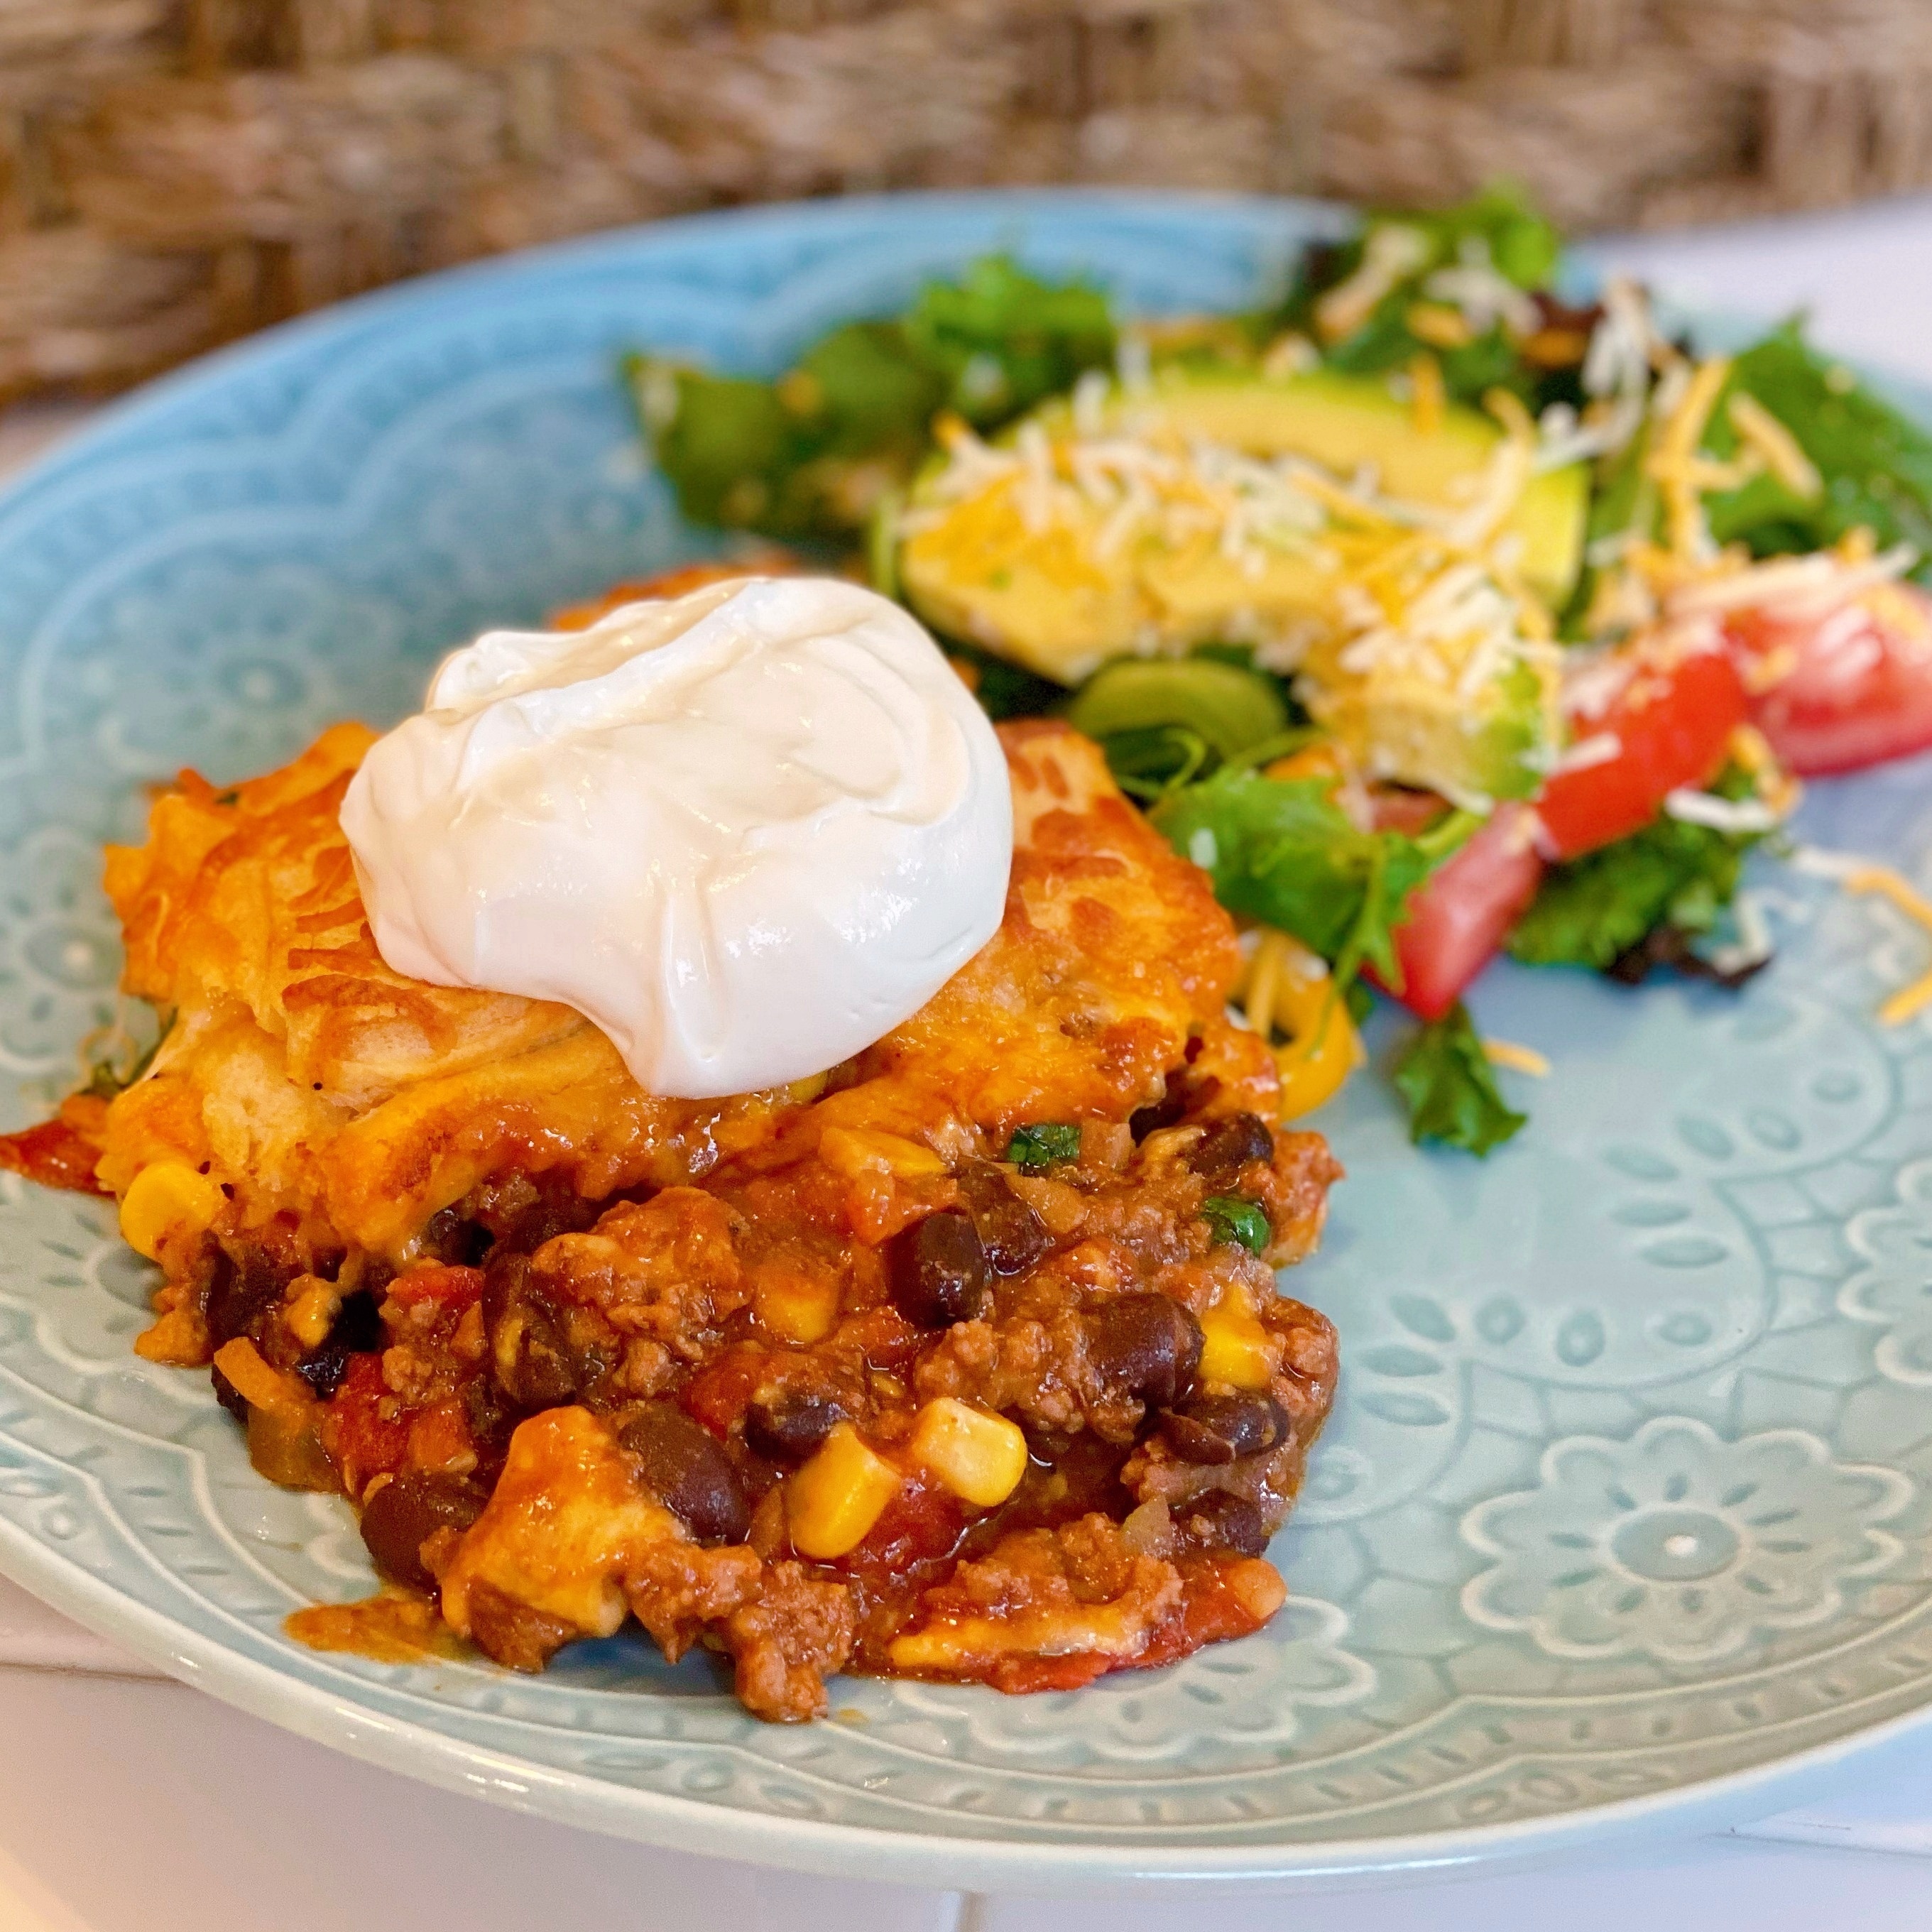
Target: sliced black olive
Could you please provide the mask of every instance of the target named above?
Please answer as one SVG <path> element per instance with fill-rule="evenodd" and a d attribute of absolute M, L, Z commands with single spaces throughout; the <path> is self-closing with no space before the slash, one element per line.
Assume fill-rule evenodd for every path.
<path fill-rule="evenodd" d="M 1040 1262 L 1053 1248 L 1052 1238 L 1034 1210 L 1014 1192 L 1004 1174 L 994 1166 L 969 1168 L 960 1178 L 960 1185 L 988 1264 L 996 1274 L 1004 1277 L 1018 1275 Z"/>
<path fill-rule="evenodd" d="M 1158 1408 L 1170 1408 L 1185 1401 L 1192 1390 L 1204 1341 L 1200 1325 L 1191 1312 L 1165 1294 L 1148 1291 L 1115 1296 L 1090 1309 L 1085 1315 L 1090 1358 L 1103 1382 L 1112 1388 Z"/>
<path fill-rule="evenodd" d="M 1160 1423 L 1160 1434 L 1174 1454 L 1183 1461 L 1206 1466 L 1226 1465 L 1244 1456 L 1270 1450 L 1287 1439 L 1290 1425 L 1286 1413 L 1269 1396 L 1256 1394 L 1197 1395 L 1183 1406 L 1165 1412 Z"/>
<path fill-rule="evenodd" d="M 619 1439 L 637 1460 L 645 1484 L 703 1542 L 743 1542 L 749 1528 L 750 1508 L 736 1471 L 719 1442 L 672 1402 L 646 1402 L 622 1425 Z"/>
<path fill-rule="evenodd" d="M 377 1489 L 363 1510 L 361 1527 L 363 1539 L 379 1574 L 392 1581 L 425 1591 L 434 1588 L 435 1579 L 423 1564 L 422 1544 L 439 1528 L 467 1529 L 480 1516 L 488 1498 L 481 1486 L 464 1477 L 438 1472 L 404 1472 Z"/>
<path fill-rule="evenodd" d="M 1265 1517 L 1258 1504 L 1226 1490 L 1213 1490 L 1194 1498 L 1174 1510 L 1175 1519 L 1190 1539 L 1208 1547 L 1222 1546 L 1250 1557 L 1264 1555 L 1270 1539 Z"/>
<path fill-rule="evenodd" d="M 779 1462 L 802 1462 L 816 1451 L 838 1422 L 849 1419 L 844 1406 L 833 1397 L 801 1391 L 778 1393 L 754 1400 L 746 1409 L 743 1425 L 746 1445 L 756 1454 Z"/>
<path fill-rule="evenodd" d="M 1272 1160 L 1275 1148 L 1272 1135 L 1264 1122 L 1251 1112 L 1239 1112 L 1213 1123 L 1186 1157 L 1186 1165 L 1195 1173 L 1208 1179 L 1229 1178 L 1252 1160 Z"/>
<path fill-rule="evenodd" d="M 988 1303 L 988 1259 L 970 1215 L 960 1209 L 941 1209 L 903 1228 L 886 1243 L 884 1252 L 890 1294 L 894 1305 L 907 1319 L 921 1328 L 938 1329 L 980 1317 Z"/>

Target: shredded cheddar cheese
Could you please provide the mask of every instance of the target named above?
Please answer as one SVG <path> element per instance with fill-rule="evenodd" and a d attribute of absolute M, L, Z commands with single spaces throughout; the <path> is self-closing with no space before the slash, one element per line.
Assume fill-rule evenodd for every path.
<path fill-rule="evenodd" d="M 1552 1069 L 1546 1057 L 1532 1048 L 1517 1043 L 1497 1039 L 1484 1039 L 1481 1043 L 1485 1058 L 1492 1064 L 1538 1078 L 1546 1077 Z"/>
<path fill-rule="evenodd" d="M 1814 500 L 1823 494 L 1822 477 L 1788 428 L 1753 397 L 1741 390 L 1730 396 L 1726 414 L 1743 441 L 1758 454 L 1768 472 L 1795 494 L 1807 500 Z"/>
<path fill-rule="evenodd" d="M 1793 854 L 1792 862 L 1798 870 L 1830 880 L 1852 894 L 1882 897 L 1910 921 L 1932 934 L 1932 904 L 1900 874 L 1890 868 L 1846 855 L 1804 848 Z M 1880 1007 L 1880 1023 L 1890 1026 L 1904 1023 L 1932 1004 L 1932 968 L 1919 977 L 1892 994 Z"/>
<path fill-rule="evenodd" d="M 1430 259 L 1431 248 L 1427 237 L 1415 228 L 1392 222 L 1375 227 L 1368 235 L 1360 264 L 1350 276 L 1326 292 L 1315 305 L 1316 329 L 1324 340 L 1334 342 L 1346 338 L 1367 321 L 1376 308 L 1408 277 L 1420 270 Z"/>
<path fill-rule="evenodd" d="M 1871 894 L 1882 897 L 1908 918 L 1932 933 L 1932 904 L 1892 868 L 1868 864 L 1845 874 L 1840 880 L 1846 890 L 1860 895 Z M 1888 1026 L 1902 1024 L 1932 1004 L 1932 969 L 1889 997 L 1879 1010 L 1881 1022 Z"/>
<path fill-rule="evenodd" d="M 1474 339 L 1472 328 L 1460 310 L 1444 302 L 1424 302 L 1412 304 L 1405 317 L 1409 332 L 1420 340 L 1438 350 L 1451 350 L 1464 346 Z"/>
<path fill-rule="evenodd" d="M 1663 490 L 1672 553 L 1680 560 L 1693 562 L 1708 554 L 1712 545 L 1700 501 L 1706 478 L 1697 453 L 1707 423 L 1732 368 L 1729 358 L 1714 357 L 1696 367 L 1663 425 L 1658 446 L 1646 464 L 1647 472 Z"/>

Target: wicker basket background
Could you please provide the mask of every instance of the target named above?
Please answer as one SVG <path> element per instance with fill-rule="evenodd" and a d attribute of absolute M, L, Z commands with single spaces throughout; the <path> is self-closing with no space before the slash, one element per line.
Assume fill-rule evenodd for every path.
<path fill-rule="evenodd" d="M 1646 224 L 1833 202 L 1932 182 L 1932 0 L 0 0 L 0 396 L 120 384 L 250 328 L 398 276 L 526 242 L 704 205 L 890 186 L 1078 181 L 1318 192 L 1377 201 L 1440 201 L 1509 174 L 1574 227 Z"/>

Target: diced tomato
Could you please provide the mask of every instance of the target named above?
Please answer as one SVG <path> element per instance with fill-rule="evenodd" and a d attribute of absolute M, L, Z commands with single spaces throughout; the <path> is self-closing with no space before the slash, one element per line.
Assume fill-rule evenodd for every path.
<path fill-rule="evenodd" d="M 1912 586 L 1888 585 L 1802 626 L 1751 610 L 1732 614 L 1725 628 L 1754 691 L 1750 717 L 1790 770 L 1800 776 L 1822 776 L 1854 770 L 1932 748 L 1932 602 Z"/>
<path fill-rule="evenodd" d="M 1402 982 L 1397 997 L 1425 1021 L 1443 1017 L 1496 951 L 1537 892 L 1544 863 L 1535 850 L 1526 806 L 1505 803 L 1460 850 L 1433 873 L 1411 900 L 1408 915 L 1394 934 Z"/>
<path fill-rule="evenodd" d="M 1220 1556 L 1183 1562 L 1184 1594 L 1180 1606 L 1156 1630 L 1136 1663 L 1138 1668 L 1159 1667 L 1192 1654 L 1210 1643 L 1246 1636 L 1263 1627 L 1286 1597 L 1277 1574 L 1259 1559 Z"/>
<path fill-rule="evenodd" d="M 352 1355 L 341 1384 L 328 1404 L 322 1426 L 323 1444 L 350 1493 L 360 1496 L 374 1475 L 400 1469 L 407 1458 L 410 1420 L 385 1382 L 380 1354 L 368 1353 Z"/>
<path fill-rule="evenodd" d="M 1638 662 L 1606 703 L 1570 718 L 1573 746 L 1599 737 L 1616 743 L 1613 754 L 1553 774 L 1536 804 L 1548 854 L 1558 860 L 1570 859 L 1636 832 L 1652 820 L 1670 791 L 1706 784 L 1721 768 L 1731 734 L 1745 718 L 1747 701 L 1744 683 L 1730 656 L 1708 650 L 1688 655 L 1667 665 Z"/>
<path fill-rule="evenodd" d="M 686 1412 L 714 1436 L 725 1438 L 751 1404 L 766 1372 L 770 1358 L 764 1352 L 752 1348 L 738 1348 L 714 1360 L 695 1373 L 686 1384 L 680 1399 Z"/>
<path fill-rule="evenodd" d="M 958 1544 L 966 1523 L 962 1504 L 934 1482 L 908 1480 L 886 1505 L 862 1542 L 842 1561 L 851 1570 L 880 1579 L 905 1579 L 916 1573 L 920 1565 L 933 1563 L 951 1554 Z"/>
<path fill-rule="evenodd" d="M 95 1169 L 102 1154 L 98 1140 L 74 1126 L 64 1108 L 62 1116 L 0 1138 L 0 1170 L 15 1171 L 41 1185 L 105 1196 L 110 1192 L 96 1178 Z"/>
<path fill-rule="evenodd" d="M 458 1311 L 482 1298 L 484 1281 L 482 1269 L 438 1263 L 422 1263 L 391 1281 L 385 1293 L 391 1299 L 410 1306 L 433 1302 Z"/>

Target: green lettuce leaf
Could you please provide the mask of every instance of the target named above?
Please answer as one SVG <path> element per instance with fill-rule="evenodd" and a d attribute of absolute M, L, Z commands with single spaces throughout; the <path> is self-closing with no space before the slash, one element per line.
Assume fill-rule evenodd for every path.
<path fill-rule="evenodd" d="M 1533 964 L 1569 964 L 1606 970 L 1658 928 L 1668 926 L 1689 938 L 1707 932 L 1736 894 L 1744 858 L 1755 836 L 1726 832 L 1661 816 L 1642 830 L 1548 872 L 1534 902 L 1509 936 L 1507 948 L 1516 959 Z"/>
<path fill-rule="evenodd" d="M 1574 376 L 1556 377 L 1526 362 L 1499 324 L 1463 345 L 1446 350 L 1422 341 L 1408 327 L 1407 316 L 1430 274 L 1460 259 L 1466 249 L 1479 249 L 1505 278 L 1528 292 L 1551 291 L 1562 256 L 1562 238 L 1516 186 L 1498 182 L 1462 203 L 1436 211 L 1378 211 L 1347 242 L 1316 244 L 1306 251 L 1294 289 L 1270 328 L 1289 327 L 1314 337 L 1314 309 L 1322 295 L 1354 273 L 1370 237 L 1378 227 L 1397 225 L 1420 232 L 1430 245 L 1421 265 L 1384 298 L 1357 330 L 1322 350 L 1324 364 L 1347 374 L 1372 374 L 1405 370 L 1424 348 L 1436 357 L 1451 400 L 1474 405 L 1495 387 L 1512 390 L 1534 410 L 1552 400 L 1573 400 Z"/>
<path fill-rule="evenodd" d="M 1502 1096 L 1495 1075 L 1465 1008 L 1460 1002 L 1445 1017 L 1420 1028 L 1403 1048 L 1393 1069 L 1393 1080 L 1409 1109 L 1411 1138 L 1418 1144 L 1432 1143 L 1461 1148 L 1480 1156 L 1514 1136 L 1527 1123 L 1527 1116 L 1510 1108 Z"/>
<path fill-rule="evenodd" d="M 940 373 L 947 384 L 950 405 L 979 429 L 990 430 L 1024 413 L 1046 398 L 1070 388 L 1084 370 L 1112 365 L 1117 334 L 1108 298 L 1102 292 L 1084 283 L 1051 284 L 1034 278 L 1003 255 L 974 262 L 957 283 L 936 281 L 926 285 L 902 325 L 908 343 L 926 366 Z"/>
<path fill-rule="evenodd" d="M 1882 547 L 1902 541 L 1932 554 L 1932 437 L 1838 364 L 1810 348 L 1795 320 L 1738 356 L 1704 442 L 1720 458 L 1734 453 L 1738 439 L 1725 412 L 1724 403 L 1735 390 L 1747 392 L 1789 430 L 1821 474 L 1825 486 L 1822 496 L 1808 502 L 1767 473 L 1738 489 L 1707 496 L 1705 506 L 1713 536 L 1721 543 L 1741 540 L 1759 556 L 1808 552 L 1834 543 L 1854 526 L 1869 526 Z"/>
<path fill-rule="evenodd" d="M 1467 814 L 1453 813 L 1419 838 L 1358 830 L 1330 796 L 1330 781 L 1270 779 L 1232 766 L 1168 795 L 1153 809 L 1153 821 L 1176 850 L 1211 874 L 1216 896 L 1227 908 L 1288 932 L 1332 964 L 1338 985 L 1345 987 L 1365 962 L 1392 984 L 1399 976 L 1391 934 L 1409 896 L 1479 823 Z"/>
<path fill-rule="evenodd" d="M 625 370 L 656 458 L 691 520 L 790 540 L 847 539 L 862 530 L 878 503 L 906 484 L 930 450 L 933 419 L 950 407 L 984 430 L 992 430 L 1075 381 L 1083 370 L 1112 364 L 1116 334 L 1106 296 L 1087 285 L 1045 283 L 997 256 L 971 265 L 959 282 L 929 284 L 902 316 L 845 323 L 809 347 L 791 369 L 773 382 L 713 374 L 652 356 L 628 358 Z"/>

